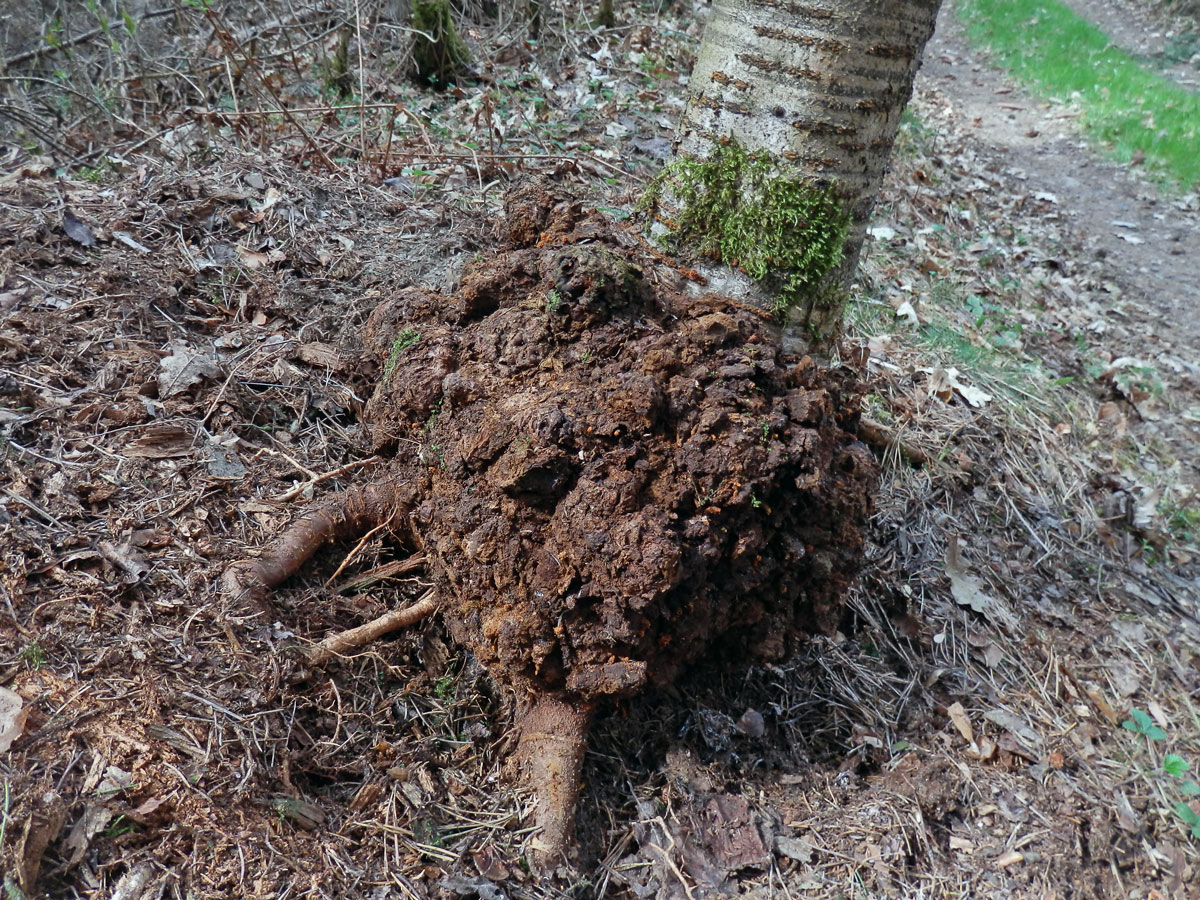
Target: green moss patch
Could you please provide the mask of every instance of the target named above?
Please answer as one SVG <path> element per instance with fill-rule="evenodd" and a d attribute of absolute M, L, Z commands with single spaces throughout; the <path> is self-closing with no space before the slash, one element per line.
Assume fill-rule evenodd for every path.
<path fill-rule="evenodd" d="M 850 217 L 832 188 L 786 173 L 771 154 L 764 151 L 749 152 L 732 138 L 716 143 L 708 159 L 681 158 L 674 161 L 659 175 L 640 206 L 668 229 L 667 242 L 675 248 L 685 247 L 742 270 L 756 281 L 764 283 L 777 295 L 773 312 L 782 319 L 794 307 L 809 306 L 813 298 L 827 291 L 826 277 L 841 261 Z M 672 219 L 658 213 L 664 192 L 668 192 L 675 211 Z"/>
<path fill-rule="evenodd" d="M 457 74 L 465 70 L 470 61 L 470 54 L 466 45 L 457 33 L 449 0 L 412 0 L 412 27 L 417 33 L 413 49 L 413 60 L 416 73 L 419 78 L 442 88 Z"/>

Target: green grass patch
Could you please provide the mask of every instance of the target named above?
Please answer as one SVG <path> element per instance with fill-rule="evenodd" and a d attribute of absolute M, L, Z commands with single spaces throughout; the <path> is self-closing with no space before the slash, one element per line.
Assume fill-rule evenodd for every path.
<path fill-rule="evenodd" d="M 931 277 L 922 282 L 912 300 L 918 305 L 921 322 L 916 328 L 898 319 L 890 303 L 865 297 L 852 298 L 847 307 L 849 332 L 861 335 L 895 333 L 903 345 L 919 350 L 927 363 L 957 368 L 967 382 L 1014 407 L 1059 419 L 1068 397 L 1039 361 L 1030 357 L 1023 351 L 1021 315 L 999 295 L 989 299 L 968 292 L 951 281 Z"/>
<path fill-rule="evenodd" d="M 1114 45 L 1105 33 L 1056 0 L 963 0 L 957 8 L 973 41 L 988 46 L 999 62 L 1035 89 L 1047 95 L 1071 99 L 1082 109 L 1084 129 L 1110 147 L 1118 160 L 1128 161 L 1141 151 L 1147 163 L 1187 188 L 1200 184 L 1200 95 L 1187 91 L 1141 65 L 1135 58 Z"/>

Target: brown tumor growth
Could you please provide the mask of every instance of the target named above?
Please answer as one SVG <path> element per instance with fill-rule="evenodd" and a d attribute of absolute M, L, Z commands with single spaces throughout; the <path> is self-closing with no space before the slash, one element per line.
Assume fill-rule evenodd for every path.
<path fill-rule="evenodd" d="M 711 651 L 736 659 L 780 657 L 800 630 L 828 630 L 835 624 L 847 583 L 858 567 L 875 474 L 873 458 L 854 438 L 858 401 L 849 378 L 782 355 L 776 331 L 759 316 L 717 296 L 689 297 L 666 286 L 668 271 L 638 239 L 534 185 L 525 185 L 505 204 L 511 248 L 470 267 L 452 296 L 413 287 L 376 309 L 367 324 L 366 343 L 382 374 L 366 412 L 375 444 L 396 456 L 387 478 L 319 505 L 279 538 L 262 558 L 232 566 L 225 585 L 260 597 L 294 571 L 329 537 L 347 538 L 385 521 L 424 549 L 447 628 L 525 708 L 518 754 L 537 794 L 542 863 L 557 859 L 569 846 L 588 722 L 597 703 L 670 682 L 688 663 Z"/>

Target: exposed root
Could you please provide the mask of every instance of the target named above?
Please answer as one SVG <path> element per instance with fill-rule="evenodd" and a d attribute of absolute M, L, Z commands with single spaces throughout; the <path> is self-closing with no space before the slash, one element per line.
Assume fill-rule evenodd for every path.
<path fill-rule="evenodd" d="M 275 502 L 289 502 L 317 485 L 326 481 L 342 477 L 350 472 L 379 462 L 379 457 L 372 456 L 365 459 L 352 461 L 335 469 L 319 474 L 311 474 L 308 480 L 297 484 L 287 491 L 275 497 Z"/>
<path fill-rule="evenodd" d="M 258 559 L 239 561 L 230 566 L 223 575 L 221 587 L 224 593 L 262 605 L 270 591 L 301 568 L 326 540 L 337 540 L 355 537 L 371 529 L 394 522 L 407 512 L 411 504 L 400 484 L 384 481 L 352 489 L 323 501 L 305 513 L 271 544 Z"/>
<path fill-rule="evenodd" d="M 886 453 L 890 448 L 895 447 L 901 457 L 914 467 L 920 468 L 930 464 L 930 458 L 926 452 L 911 442 L 903 440 L 893 428 L 863 416 L 858 423 L 858 437 L 882 455 Z"/>
<path fill-rule="evenodd" d="M 337 591 L 342 594 L 348 594 L 364 590 L 389 579 L 393 579 L 425 567 L 428 561 L 424 553 L 418 553 L 406 559 L 390 561 L 363 573 L 347 579 L 337 584 Z"/>
<path fill-rule="evenodd" d="M 429 590 L 410 606 L 390 612 L 372 621 L 348 630 L 329 635 L 307 653 L 306 660 L 311 665 L 320 665 L 335 657 L 365 645 L 385 634 L 416 623 L 437 611 L 438 605 L 435 591 Z"/>
<path fill-rule="evenodd" d="M 538 869 L 547 870 L 567 860 L 567 853 L 572 844 L 576 807 L 581 785 L 581 773 L 592 716 L 592 707 L 567 702 L 558 697 L 540 697 L 520 721 L 519 759 L 525 778 L 534 790 L 536 806 L 531 821 L 541 832 L 535 836 L 530 862 Z"/>

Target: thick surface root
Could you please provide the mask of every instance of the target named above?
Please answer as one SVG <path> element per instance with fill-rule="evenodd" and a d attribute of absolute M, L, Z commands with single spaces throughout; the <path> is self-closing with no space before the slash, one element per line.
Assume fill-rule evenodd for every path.
<path fill-rule="evenodd" d="M 536 803 L 533 814 L 533 824 L 541 830 L 534 838 L 530 861 L 537 869 L 548 870 L 567 860 L 573 838 L 575 815 L 581 784 L 581 771 L 586 749 L 592 714 L 590 706 L 579 706 L 555 697 L 542 697 L 521 717 L 518 755 L 524 778 L 533 789 Z"/>
<path fill-rule="evenodd" d="M 356 538 L 372 528 L 401 522 L 412 505 L 398 482 L 378 482 L 352 489 L 322 501 L 306 512 L 267 547 L 259 558 L 240 561 L 230 566 L 224 574 L 221 586 L 223 593 L 262 606 L 270 591 L 299 570 L 325 542 Z"/>
<path fill-rule="evenodd" d="M 308 652 L 306 659 L 310 665 L 321 665 L 336 656 L 342 655 L 365 645 L 386 634 L 417 623 L 437 611 L 438 604 L 435 592 L 430 590 L 411 605 L 388 613 L 360 626 L 328 636 Z"/>

